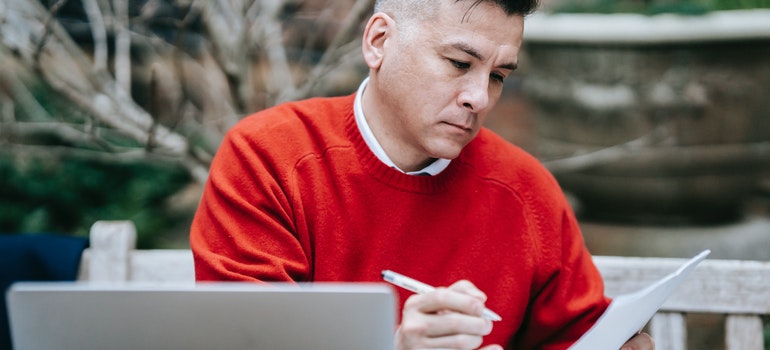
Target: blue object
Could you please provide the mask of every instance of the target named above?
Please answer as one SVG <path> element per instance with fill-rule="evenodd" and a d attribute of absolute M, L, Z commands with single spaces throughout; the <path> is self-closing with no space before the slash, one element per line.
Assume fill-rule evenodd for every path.
<path fill-rule="evenodd" d="M 71 281 L 76 280 L 83 250 L 88 246 L 88 239 L 84 237 L 76 237 L 51 234 L 22 234 L 4 235 L 0 234 L 0 290 L 4 291 L 0 300 L 0 349 L 12 349 L 10 330 L 5 294 L 10 285 L 18 281 Z"/>

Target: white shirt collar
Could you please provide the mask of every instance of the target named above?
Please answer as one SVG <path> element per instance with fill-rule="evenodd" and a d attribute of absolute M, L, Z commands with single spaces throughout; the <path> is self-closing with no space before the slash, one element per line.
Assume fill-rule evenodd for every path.
<path fill-rule="evenodd" d="M 355 121 L 362 136 L 368 146 L 378 159 L 388 166 L 396 169 L 402 172 L 404 171 L 398 168 L 395 164 L 385 152 L 377 140 L 372 132 L 364 115 L 362 104 L 362 99 L 363 93 L 369 81 L 368 76 L 361 84 L 355 97 L 354 108 Z M 412 172 L 405 172 L 410 175 L 420 175 L 426 173 L 433 176 L 439 174 L 448 167 L 451 161 L 450 159 L 439 158 L 424 168 L 420 170 Z"/>

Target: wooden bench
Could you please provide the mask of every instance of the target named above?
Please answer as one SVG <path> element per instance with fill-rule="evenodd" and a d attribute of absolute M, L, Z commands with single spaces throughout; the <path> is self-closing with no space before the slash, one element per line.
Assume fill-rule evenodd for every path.
<path fill-rule="evenodd" d="M 78 279 L 87 281 L 108 282 L 121 282 L 130 281 L 156 283 L 177 283 L 184 282 L 195 283 L 195 278 L 192 252 L 188 249 L 163 249 L 141 250 L 135 249 L 136 241 L 136 230 L 134 224 L 130 221 L 98 221 L 91 227 L 89 235 L 90 247 L 83 252 Z"/>
<path fill-rule="evenodd" d="M 763 316 L 770 314 L 770 262 L 724 260 L 706 260 L 700 264 L 689 278 L 665 304 L 648 325 L 648 329 L 655 339 L 657 350 L 687 350 L 687 315 L 696 313 L 725 315 L 725 350 L 764 350 Z M 154 283 L 183 282 L 195 283 L 192 253 L 189 249 L 155 250 L 135 250 L 135 227 L 130 221 L 101 222 L 94 223 L 90 233 L 90 248 L 84 252 L 80 274 L 80 280 L 107 282 L 137 281 Z M 607 295 L 614 296 L 639 290 L 677 269 L 687 259 L 596 256 L 595 261 L 605 280 Z"/>

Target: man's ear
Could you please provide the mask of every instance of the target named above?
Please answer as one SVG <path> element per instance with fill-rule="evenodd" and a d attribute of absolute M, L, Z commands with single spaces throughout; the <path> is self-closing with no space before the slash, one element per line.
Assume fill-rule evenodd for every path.
<path fill-rule="evenodd" d="M 386 42 L 393 34 L 396 27 L 395 22 L 391 17 L 384 13 L 376 13 L 371 17 L 366 26 L 364 31 L 362 45 L 363 56 L 365 61 L 369 68 L 375 70 L 379 68 L 383 61 Z"/>

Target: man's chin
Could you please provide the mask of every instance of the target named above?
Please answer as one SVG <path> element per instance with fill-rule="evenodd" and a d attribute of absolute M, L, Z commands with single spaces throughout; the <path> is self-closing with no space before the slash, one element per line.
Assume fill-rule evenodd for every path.
<path fill-rule="evenodd" d="M 435 148 L 433 152 L 431 152 L 431 156 L 434 158 L 450 159 L 454 159 L 458 157 L 464 147 L 464 145 L 453 144 L 451 146 L 445 145 Z"/>

